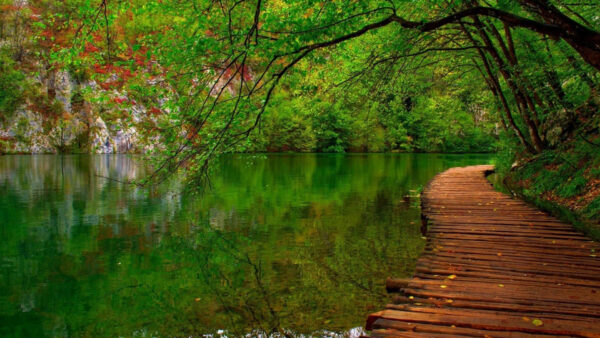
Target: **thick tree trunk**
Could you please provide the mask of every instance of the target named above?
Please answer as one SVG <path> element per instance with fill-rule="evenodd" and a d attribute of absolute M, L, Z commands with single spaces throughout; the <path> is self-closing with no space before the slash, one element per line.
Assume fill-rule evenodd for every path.
<path fill-rule="evenodd" d="M 538 152 L 544 151 L 545 145 L 539 134 L 537 124 L 531 116 L 531 111 L 533 103 L 528 101 L 527 97 L 515 82 L 513 76 L 508 67 L 494 46 L 483 25 L 478 18 L 474 18 L 475 25 L 479 34 L 483 41 L 488 51 L 496 63 L 500 72 L 513 93 L 522 117 L 528 129 L 533 147 L 537 153 Z"/>
<path fill-rule="evenodd" d="M 482 75 L 486 80 L 494 96 L 498 98 L 505 112 L 505 116 L 511 129 L 528 152 L 535 153 L 536 149 L 531 144 L 517 125 L 514 119 L 510 108 L 497 77 L 493 71 L 485 54 L 481 48 L 476 48 L 481 59 L 488 76 L 487 78 L 482 72 Z M 469 31 L 465 27 L 463 23 L 460 23 L 462 29 L 473 45 L 477 45 L 477 43 Z M 503 123 L 504 125 L 504 119 L 502 119 Z"/>
<path fill-rule="evenodd" d="M 523 75 L 519 68 L 516 54 L 514 51 L 514 46 L 508 47 L 500 33 L 493 24 L 484 24 L 484 29 L 486 28 L 490 30 L 495 38 L 508 63 L 512 68 L 510 74 L 515 80 L 515 84 L 519 90 L 525 103 L 527 104 L 527 108 L 531 113 L 532 119 L 538 130 L 540 127 L 540 123 L 536 105 L 537 104 L 540 108 L 545 109 L 547 106 L 539 96 L 527 77 Z M 510 31 L 510 28 L 505 25 L 505 31 L 508 41 L 512 42 L 512 35 Z"/>
<path fill-rule="evenodd" d="M 492 81 L 489 77 L 488 74 L 483 71 L 475 59 L 472 59 L 472 61 L 475 66 L 486 83 L 486 84 L 488 88 L 492 93 L 495 99 L 498 106 L 498 110 L 501 110 L 500 105 L 500 101 L 499 94 L 495 86 Z M 504 131 L 508 133 L 512 132 L 511 131 L 508 127 L 507 122 L 506 124 L 505 117 L 501 114 L 499 114 L 501 123 Z"/>
<path fill-rule="evenodd" d="M 595 68 L 600 71 L 600 33 L 588 28 L 565 15 L 547 0 L 518 0 L 526 10 L 539 16 L 546 23 L 560 28 L 564 33 L 561 37 L 579 53 L 584 60 Z"/>

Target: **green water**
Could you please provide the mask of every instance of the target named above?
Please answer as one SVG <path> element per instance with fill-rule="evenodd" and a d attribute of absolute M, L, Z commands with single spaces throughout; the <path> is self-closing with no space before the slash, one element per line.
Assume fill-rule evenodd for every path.
<path fill-rule="evenodd" d="M 409 276 L 422 249 L 418 200 L 408 196 L 439 172 L 451 166 L 490 163 L 491 155 L 397 154 L 337 155 L 296 155 L 231 155 L 220 160 L 212 178 L 213 189 L 203 196 L 181 195 L 178 181 L 153 189 L 140 188 L 104 178 L 123 180 L 138 177 L 146 172 L 141 157 L 116 156 L 0 156 L 0 336 L 36 337 L 49 336 L 196 336 L 218 332 L 231 336 L 279 332 L 295 335 L 358 334 L 368 313 L 381 309 L 388 298 L 382 284 L 387 276 Z"/>

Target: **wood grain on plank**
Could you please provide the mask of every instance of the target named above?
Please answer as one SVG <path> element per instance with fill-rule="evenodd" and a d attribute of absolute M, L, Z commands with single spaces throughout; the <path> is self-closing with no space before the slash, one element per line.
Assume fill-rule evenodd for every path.
<path fill-rule="evenodd" d="M 493 170 L 493 166 L 473 166 L 462 168 L 453 168 L 435 177 L 424 191 L 422 198 L 422 211 L 429 224 L 427 245 L 424 253 L 417 263 L 416 273 L 412 279 L 387 279 L 386 285 L 389 292 L 397 293 L 383 311 L 369 315 L 366 326 L 373 336 L 422 337 L 476 336 L 483 337 L 516 337 L 539 336 L 600 337 L 600 257 L 600 245 L 577 232 L 569 225 L 523 202 L 495 190 L 485 177 L 487 172 Z"/>

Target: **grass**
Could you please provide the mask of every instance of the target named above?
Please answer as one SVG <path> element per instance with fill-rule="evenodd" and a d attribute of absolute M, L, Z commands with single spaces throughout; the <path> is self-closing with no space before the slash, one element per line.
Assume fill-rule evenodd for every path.
<path fill-rule="evenodd" d="M 498 174 L 508 189 L 525 200 L 554 215 L 563 221 L 571 223 L 579 230 L 595 240 L 600 240 L 600 141 L 581 137 L 577 137 L 558 149 L 548 150 L 534 157 L 521 160 L 517 165 L 511 166 L 517 156 L 509 156 L 499 157 L 506 162 L 498 164 Z"/>

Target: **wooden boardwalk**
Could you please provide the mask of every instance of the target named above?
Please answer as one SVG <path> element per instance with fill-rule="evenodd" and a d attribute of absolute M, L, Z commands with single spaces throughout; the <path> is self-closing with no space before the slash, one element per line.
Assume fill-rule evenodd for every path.
<path fill-rule="evenodd" d="M 572 227 L 520 201 L 494 190 L 485 177 L 486 171 L 493 170 L 492 166 L 474 166 L 463 168 L 453 168 L 435 177 L 423 193 L 423 213 L 429 220 L 428 243 L 425 252 L 418 261 L 415 275 L 412 279 L 400 280 L 389 279 L 385 282 L 389 292 L 397 292 L 385 310 L 370 315 L 366 325 L 372 336 L 429 337 L 467 336 L 484 337 L 518 337 L 543 336 L 600 337 L 600 257 L 600 245 L 575 231 Z"/>

